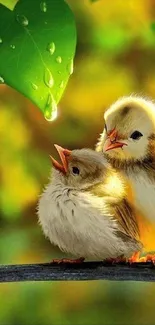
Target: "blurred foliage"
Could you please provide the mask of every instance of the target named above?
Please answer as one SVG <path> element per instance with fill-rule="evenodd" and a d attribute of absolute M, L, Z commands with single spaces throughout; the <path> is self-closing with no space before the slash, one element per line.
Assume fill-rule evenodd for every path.
<path fill-rule="evenodd" d="M 19 94 L 4 85 L 0 87 L 0 215 L 1 234 L 0 239 L 0 263 L 19 263 L 46 262 L 64 255 L 56 248 L 51 246 L 49 242 L 45 239 L 37 222 L 36 209 L 38 198 L 48 180 L 51 166 L 50 165 L 49 154 L 55 154 L 52 144 L 57 143 L 68 148 L 93 147 L 103 127 L 103 111 L 120 96 L 136 93 L 148 96 L 153 98 L 155 93 L 155 0 L 116 0 L 110 1 L 100 0 L 93 2 L 89 0 L 67 0 L 74 13 L 78 31 L 78 41 L 74 72 L 59 106 L 59 114 L 57 119 L 52 123 L 47 122 L 37 108 Z M 93 282 L 74 282 L 7 284 L 0 284 L 0 324 L 38 324 L 67 324 L 92 325 L 96 324 L 115 325 L 154 325 L 155 284 L 95 281 Z"/>

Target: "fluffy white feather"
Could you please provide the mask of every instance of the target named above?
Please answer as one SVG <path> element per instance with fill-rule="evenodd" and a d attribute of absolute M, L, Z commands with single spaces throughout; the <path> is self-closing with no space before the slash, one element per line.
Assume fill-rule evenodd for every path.
<path fill-rule="evenodd" d="M 51 243 L 58 246 L 61 250 L 74 255 L 77 257 L 82 257 L 94 259 L 104 259 L 110 257 L 117 257 L 123 254 L 128 257 L 137 250 L 137 245 L 134 243 L 129 245 L 129 243 L 124 241 L 118 236 L 117 232 L 119 229 L 117 221 L 114 220 L 114 216 L 110 215 L 106 202 L 106 198 L 100 198 L 91 194 L 89 191 L 81 191 L 69 186 L 65 186 L 57 174 L 58 172 L 54 170 L 51 180 L 41 197 L 39 202 L 38 211 L 39 221 L 46 237 L 50 239 Z"/>

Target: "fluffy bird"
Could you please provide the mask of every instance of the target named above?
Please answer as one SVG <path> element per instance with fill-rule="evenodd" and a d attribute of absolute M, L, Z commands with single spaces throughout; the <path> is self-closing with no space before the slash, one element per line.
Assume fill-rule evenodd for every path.
<path fill-rule="evenodd" d="M 46 237 L 50 240 L 52 244 L 56 245 L 63 251 L 71 254 L 77 258 L 75 260 L 65 259 L 53 261 L 60 262 L 64 262 L 77 263 L 82 261 L 86 258 L 91 259 L 97 259 L 116 258 L 120 256 L 130 257 L 135 251 L 142 249 L 142 245 L 139 240 L 139 230 L 136 221 L 134 211 L 130 206 L 125 197 L 125 187 L 122 180 L 108 164 L 102 154 L 89 149 L 74 150 L 70 151 L 59 146 L 55 145 L 61 160 L 61 164 L 51 157 L 53 166 L 50 180 L 39 201 L 38 210 L 39 222 Z"/>
<path fill-rule="evenodd" d="M 97 151 L 102 151 L 107 160 L 116 171 L 124 177 L 129 184 L 132 194 L 130 200 L 131 204 L 136 208 L 137 220 L 140 231 L 140 237 L 146 251 L 151 251 L 155 250 L 155 105 L 153 102 L 143 98 L 134 96 L 121 98 L 113 104 L 105 113 L 104 117 L 105 123 L 103 132 L 97 145 Z"/>

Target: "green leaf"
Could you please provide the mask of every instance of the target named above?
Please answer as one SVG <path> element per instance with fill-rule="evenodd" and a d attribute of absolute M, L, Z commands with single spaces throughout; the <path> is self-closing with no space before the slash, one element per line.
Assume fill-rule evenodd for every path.
<path fill-rule="evenodd" d="M 62 0 L 48 0 L 44 1 L 36 0 L 20 0 L 16 5 L 13 11 L 0 4 L 0 83 L 4 82 L 17 90 L 33 101 L 42 111 L 48 120 L 52 120 L 56 114 L 56 105 L 59 101 L 63 93 L 69 78 L 73 70 L 73 60 L 75 52 L 76 42 L 76 31 L 74 17 L 68 5 Z"/>

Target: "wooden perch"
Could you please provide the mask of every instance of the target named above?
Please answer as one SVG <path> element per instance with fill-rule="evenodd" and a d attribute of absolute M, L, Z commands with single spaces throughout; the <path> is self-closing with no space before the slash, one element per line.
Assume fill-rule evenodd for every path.
<path fill-rule="evenodd" d="M 68 265 L 70 264 L 57 265 L 52 263 L 50 264 L 37 264 L 15 265 L 2 265 L 0 268 L 0 282 L 6 282 L 29 281 L 38 281 L 75 280 L 100 280 L 123 281 L 142 281 L 155 282 L 155 266 L 151 263 L 135 263 L 131 265 L 127 264 L 119 264 L 111 265 L 104 262 L 86 262 L 81 264 L 76 264 Z"/>

